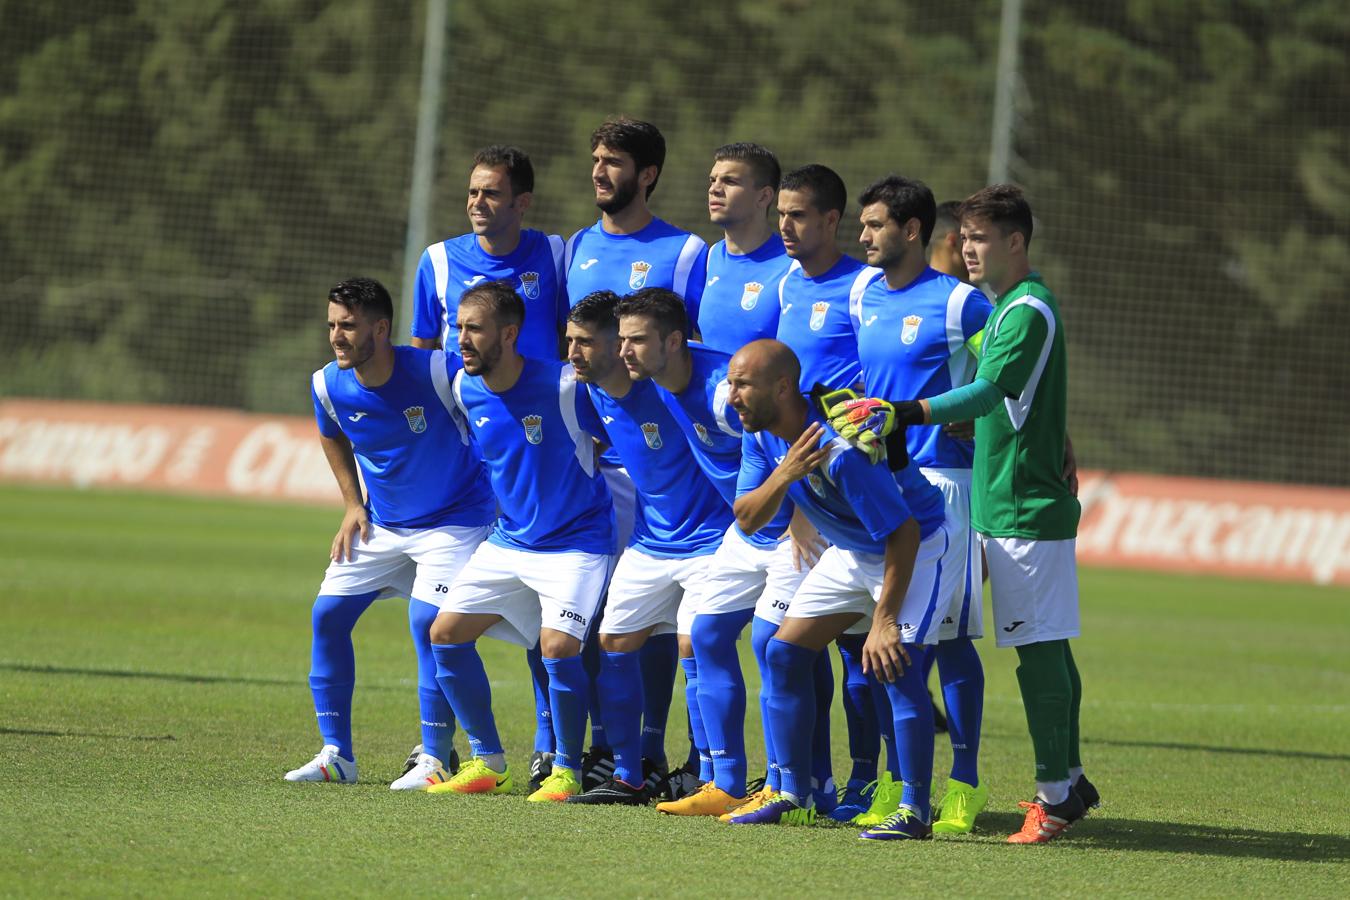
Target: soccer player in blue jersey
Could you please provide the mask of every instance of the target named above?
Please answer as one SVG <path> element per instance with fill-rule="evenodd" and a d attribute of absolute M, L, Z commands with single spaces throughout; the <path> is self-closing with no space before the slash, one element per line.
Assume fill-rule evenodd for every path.
<path fill-rule="evenodd" d="M 460 295 L 467 289 L 486 281 L 509 280 L 526 305 L 526 315 L 516 346 L 522 356 L 553 360 L 559 357 L 559 342 L 568 306 L 564 280 L 564 243 L 561 237 L 522 227 L 524 217 L 533 200 L 534 174 L 530 158 L 515 146 L 491 145 L 476 152 L 468 183 L 467 212 L 472 232 L 429 245 L 419 261 L 414 288 L 414 314 L 412 333 L 413 346 L 454 349 L 457 342 L 456 314 Z"/>
<path fill-rule="evenodd" d="M 389 293 L 374 279 L 356 278 L 337 284 L 328 295 L 328 331 L 336 360 L 313 374 L 311 387 L 321 443 L 345 501 L 346 511 L 330 551 L 331 561 L 313 608 L 312 666 L 309 676 L 323 747 L 312 761 L 286 774 L 285 780 L 353 783 L 358 779 L 350 719 L 356 668 L 351 633 L 359 617 L 380 596 L 409 597 L 409 625 L 417 655 L 423 746 L 411 770 L 392 784 L 394 790 L 413 790 L 444 782 L 456 767 L 452 742 L 454 719 L 437 683 L 428 631 L 444 591 L 488 533 L 495 505 L 482 463 L 450 398 L 447 357 L 441 352 L 391 345 L 393 309 Z M 363 500 L 359 472 L 369 494 Z"/>
<path fill-rule="evenodd" d="M 804 573 L 794 563 L 791 541 L 782 539 L 793 513 L 788 503 L 755 536 L 730 528 L 709 565 L 711 576 L 690 632 L 692 655 L 684 659 L 689 709 L 696 711 L 695 728 L 703 749 L 698 765 L 702 789 L 688 797 L 657 806 L 658 811 L 680 815 L 721 815 L 772 795 L 778 784 L 771 743 L 768 747 L 770 766 L 765 788 L 753 798 L 746 795 L 746 763 L 744 741 L 745 686 L 735 646 L 738 636 L 753 616 L 753 640 L 767 642 Z M 621 356 L 634 379 L 651 379 L 661 388 L 663 399 L 678 421 L 701 469 L 712 480 L 729 508 L 735 502 L 735 484 L 741 465 L 741 435 L 738 418 L 728 404 L 727 355 L 685 339 L 688 323 L 681 300 L 668 290 L 647 289 L 624 299 L 619 306 Z M 817 773 L 822 803 L 835 797 L 829 777 L 828 725 L 817 729 L 824 770 Z M 831 684 L 828 663 L 822 671 L 825 689 Z"/>
<path fill-rule="evenodd" d="M 710 561 L 732 520 L 730 509 L 696 464 L 678 424 L 651 380 L 632 381 L 618 354 L 617 295 L 600 291 L 583 299 L 571 310 L 567 331 L 569 358 L 604 424 L 610 443 L 637 488 L 637 512 L 633 534 L 613 574 L 599 631 L 603 661 L 598 685 L 606 732 L 614 752 L 615 769 L 611 777 L 568 802 L 591 804 L 642 804 L 648 801 L 655 778 L 664 774 L 664 732 L 674 673 L 649 685 L 641 652 L 652 634 L 677 632 L 687 637 L 702 586 L 707 580 Z"/>
<path fill-rule="evenodd" d="M 735 512 L 739 526 L 750 533 L 767 524 L 789 497 L 832 543 L 792 597 L 786 617 L 767 649 L 768 714 L 782 779 L 779 795 L 759 808 L 733 814 L 731 824 L 810 824 L 816 816 L 808 778 L 812 754 L 810 729 L 813 716 L 812 666 L 829 643 L 858 621 L 870 622 L 862 653 L 864 670 L 883 681 L 890 699 L 899 758 L 891 761 L 904 788 L 897 812 L 860 835 L 870 839 L 923 839 L 931 836 L 929 787 L 934 735 L 931 703 L 923 678 L 923 655 L 936 636 L 943 576 L 940 560 L 946 543 L 941 495 L 908 465 L 895 475 L 838 437 L 800 393 L 798 363 L 792 351 L 783 343 L 764 339 L 741 349 L 731 361 L 728 376 L 730 399 L 746 431 Z"/>
<path fill-rule="evenodd" d="M 962 253 L 962 246 L 960 232 L 960 201 L 950 200 L 936 205 L 936 217 L 928 248 L 929 256 L 929 266 L 937 271 L 954 277 L 961 281 L 969 283 L 970 278 Z"/>
<path fill-rule="evenodd" d="M 977 365 L 976 351 L 992 306 L 977 288 L 928 266 L 924 254 L 938 215 L 932 193 L 922 182 L 891 174 L 870 185 L 861 195 L 861 241 L 871 265 L 881 268 L 886 275 L 865 290 L 852 311 L 858 327 L 858 352 L 868 393 L 884 397 L 930 397 L 970 383 Z M 980 780 L 977 766 L 984 684 L 983 668 L 972 640 L 983 636 L 979 547 L 969 524 L 973 442 L 953 440 L 939 425 L 918 425 L 905 430 L 908 455 L 926 479 L 944 493 L 949 549 L 942 562 L 948 572 L 959 573 L 943 612 L 935 654 L 948 715 L 953 762 L 935 833 L 968 833 L 988 799 L 988 787 Z"/>
<path fill-rule="evenodd" d="M 587 680 L 579 654 L 611 569 L 614 544 L 613 514 L 608 491 L 596 468 L 593 437 L 605 434 L 569 364 L 521 357 L 513 346 L 525 314 L 524 303 L 508 282 L 486 282 L 463 294 L 458 309 L 459 345 L 464 365 L 451 382 L 454 399 L 482 453 L 501 513 L 495 527 L 446 592 L 430 631 L 439 682 L 468 736 L 474 756 L 455 776 L 432 791 L 465 794 L 510 792 L 513 783 L 493 716 L 490 685 L 475 643 L 484 633 L 529 648 L 539 643 L 548 677 L 556 755 L 550 776 L 530 796 L 530 801 L 561 801 L 581 791 L 578 776 L 585 723 Z"/>
<path fill-rule="evenodd" d="M 765 147 L 752 143 L 732 143 L 714 151 L 714 163 L 709 176 L 708 207 L 711 221 L 723 229 L 724 238 L 709 249 L 706 281 L 698 312 L 697 329 L 704 344 L 730 354 L 752 340 L 776 335 L 779 315 L 775 289 L 790 264 L 781 238 L 768 216 L 775 200 L 781 172 L 777 158 Z"/>
<path fill-rule="evenodd" d="M 682 297 L 695 321 L 705 280 L 707 249 L 705 241 L 652 215 L 647 203 L 659 179 L 666 155 L 665 139 L 653 124 L 626 118 L 606 120 L 591 134 L 592 182 L 601 218 L 593 225 L 574 234 L 566 244 L 567 293 L 572 304 L 597 290 L 609 290 L 622 295 L 647 287 L 669 288 Z"/>

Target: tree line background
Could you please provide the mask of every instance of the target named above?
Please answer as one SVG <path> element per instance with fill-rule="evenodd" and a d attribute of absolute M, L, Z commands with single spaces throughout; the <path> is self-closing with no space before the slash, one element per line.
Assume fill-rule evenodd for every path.
<path fill-rule="evenodd" d="M 0 0 L 0 294 L 8 318 L 0 395 L 229 406 L 262 411 L 306 412 L 308 373 L 329 358 L 322 327 L 327 287 L 349 274 L 372 274 L 399 294 L 421 62 L 423 3 L 367 0 L 95 0 L 81 5 Z M 1028 190 L 1038 219 L 1032 257 L 1062 301 L 1071 355 L 1071 428 L 1082 464 L 1105 469 L 1350 485 L 1350 303 L 1350 6 L 1339 0 L 1134 0 L 1112 4 L 1025 0 L 1012 177 Z M 737 0 L 716 8 L 665 0 L 594 7 L 556 0 L 498 0 L 490 5 L 451 2 L 432 236 L 465 232 L 462 193 L 472 150 L 488 142 L 518 143 L 534 157 L 538 183 L 529 225 L 566 235 L 596 219 L 589 182 L 588 134 L 604 116 L 621 112 L 655 121 L 667 136 L 669 156 L 652 204 L 658 214 L 715 241 L 703 201 L 712 148 L 732 140 L 757 140 L 775 149 L 786 167 L 821 161 L 841 172 L 853 198 L 869 180 L 893 170 L 926 180 L 941 200 L 963 197 L 986 182 L 1001 2 Z M 839 238 L 857 256 L 856 201 Z"/>

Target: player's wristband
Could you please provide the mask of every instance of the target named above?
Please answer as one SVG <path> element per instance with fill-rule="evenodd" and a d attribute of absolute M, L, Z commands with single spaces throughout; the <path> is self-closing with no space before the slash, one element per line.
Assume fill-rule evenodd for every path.
<path fill-rule="evenodd" d="M 892 401 L 891 405 L 894 411 L 895 424 L 902 427 L 926 424 L 922 404 L 918 401 Z"/>

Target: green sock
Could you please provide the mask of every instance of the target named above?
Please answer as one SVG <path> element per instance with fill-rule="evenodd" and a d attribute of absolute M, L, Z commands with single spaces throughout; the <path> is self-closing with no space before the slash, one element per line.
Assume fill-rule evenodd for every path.
<path fill-rule="evenodd" d="M 1036 782 L 1064 781 L 1068 779 L 1071 713 L 1073 690 L 1065 653 L 1066 641 L 1059 640 L 1031 644 L 1017 647 L 1020 664 L 1017 671 L 1036 762 Z"/>
<path fill-rule="evenodd" d="M 1079 724 L 1082 695 L 1082 682 L 1071 649 L 1069 642 L 1066 638 L 1064 642 L 1065 657 L 1068 669 L 1072 691 L 1072 698 L 1070 708 L 1068 758 L 1069 769 L 1081 769 L 1082 765 L 1080 753 L 1080 733 Z"/>

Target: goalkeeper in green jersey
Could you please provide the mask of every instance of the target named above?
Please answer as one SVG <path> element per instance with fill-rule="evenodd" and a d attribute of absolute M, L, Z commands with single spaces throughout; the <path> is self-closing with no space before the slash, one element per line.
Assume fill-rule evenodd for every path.
<path fill-rule="evenodd" d="M 998 646 L 1018 649 L 1017 674 L 1035 754 L 1037 792 L 1034 801 L 1021 804 L 1027 811 L 1022 830 L 1008 838 L 1010 843 L 1042 843 L 1052 840 L 1101 802 L 1097 791 L 1084 776 L 1079 751 L 1081 683 L 1068 642 L 1080 634 L 1075 549 L 1080 509 L 1066 466 L 1067 364 L 1064 333 L 1057 302 L 1031 267 L 1027 255 L 1033 227 L 1030 207 L 1018 188 L 999 184 L 974 193 L 961 206 L 962 254 L 972 282 L 988 284 L 998 295 L 985 329 L 980 363 L 973 383 L 925 400 L 858 399 L 835 404 L 830 410 L 833 428 L 877 457 L 882 444 L 903 448 L 905 426 L 975 420 L 975 452 L 972 481 L 972 527 L 980 534 L 988 567 Z"/>

